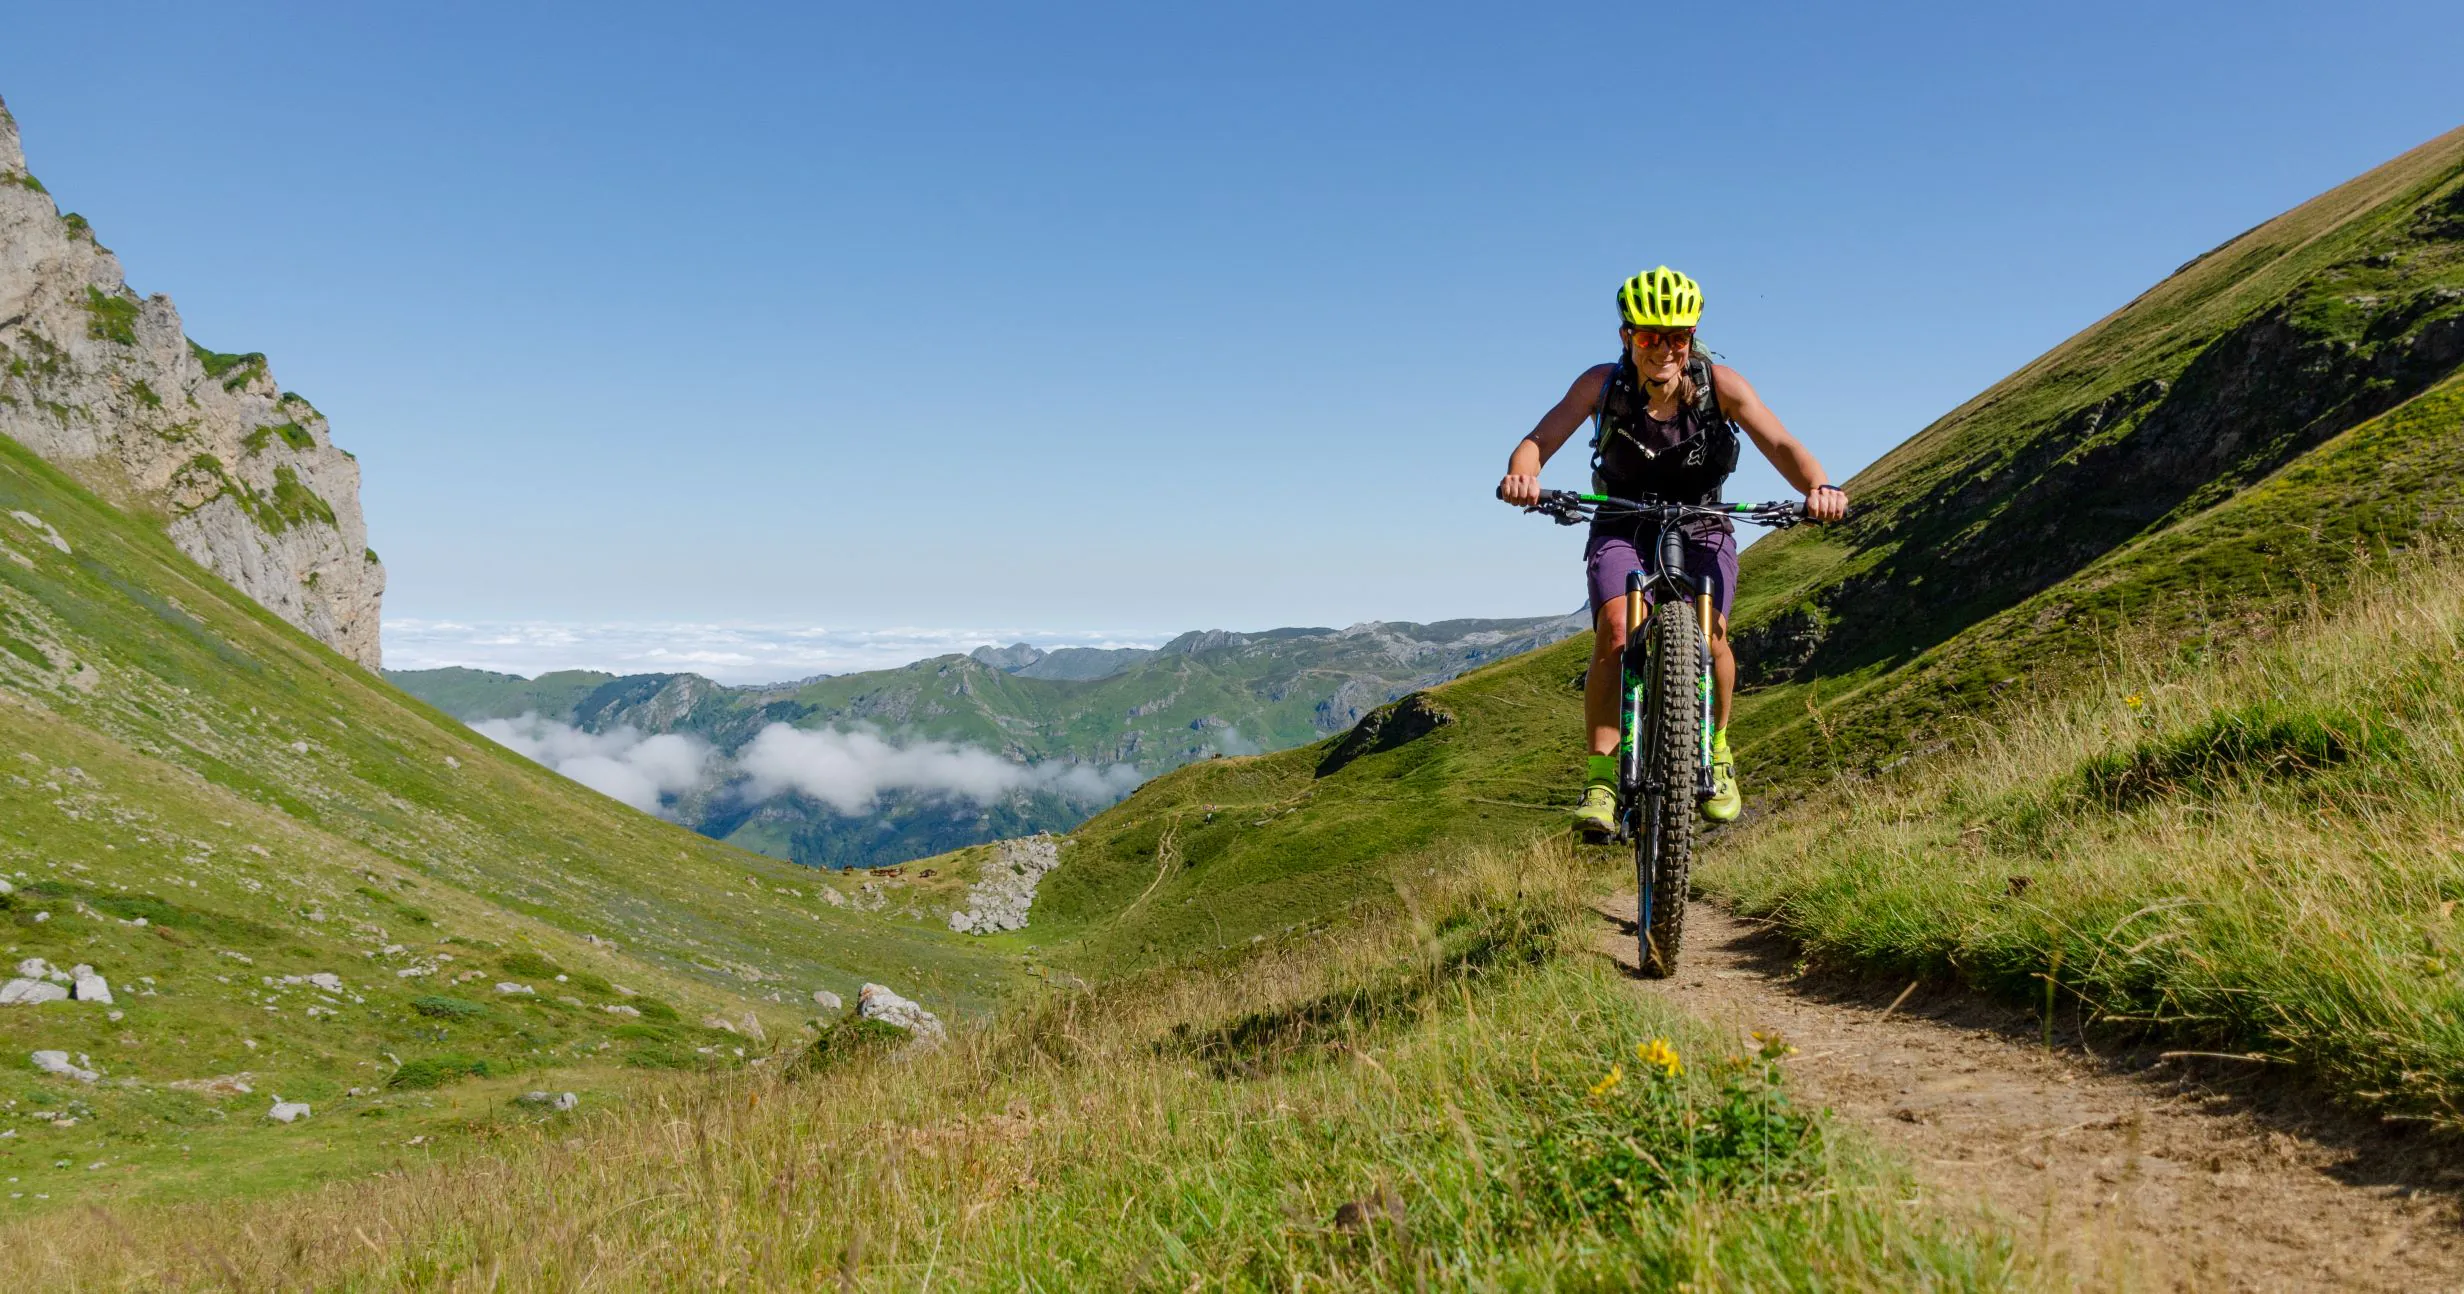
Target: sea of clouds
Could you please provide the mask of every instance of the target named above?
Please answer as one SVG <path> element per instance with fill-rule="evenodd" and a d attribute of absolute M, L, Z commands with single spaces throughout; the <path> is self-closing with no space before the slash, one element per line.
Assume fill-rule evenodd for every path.
<path fill-rule="evenodd" d="M 680 734 L 646 735 L 630 727 L 597 734 L 535 715 L 476 722 L 473 729 L 534 761 L 644 812 L 665 815 L 674 796 L 722 785 L 751 804 L 793 793 L 807 795 L 846 817 L 873 813 L 884 793 L 902 792 L 991 804 L 1022 791 L 1050 790 L 1080 804 L 1109 805 L 1136 787 L 1142 778 L 1132 766 L 1053 762 L 1024 765 L 979 747 L 931 740 L 894 741 L 870 730 L 803 730 L 780 722 L 767 726 L 730 759 L 699 738 Z"/>
<path fill-rule="evenodd" d="M 382 630 L 385 666 L 398 671 L 460 666 L 532 677 L 553 670 L 589 669 L 618 674 L 692 672 L 728 684 L 760 684 L 900 666 L 934 656 L 1023 641 L 1044 649 L 1154 647 L 1171 635 L 1101 631 L 904 627 L 863 630 L 808 626 L 679 622 L 601 622 L 452 620 L 387 617 Z"/>

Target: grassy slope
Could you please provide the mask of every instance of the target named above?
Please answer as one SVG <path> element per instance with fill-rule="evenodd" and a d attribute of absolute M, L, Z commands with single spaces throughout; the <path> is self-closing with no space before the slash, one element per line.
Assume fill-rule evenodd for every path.
<path fill-rule="evenodd" d="M 743 1039 L 699 1026 L 705 1016 L 763 1014 L 775 1030 L 810 1015 L 807 990 L 881 978 L 942 1008 L 986 1005 L 1005 983 L 1005 961 L 925 920 L 828 905 L 817 874 L 732 850 L 641 815 L 515 757 L 314 644 L 177 553 L 150 523 L 105 505 L 11 442 L 0 445 L 0 865 L 16 891 L 0 900 L 0 944 L 9 962 L 91 963 L 115 985 L 122 1020 L 79 1002 L 0 1008 L 0 1119 L 18 1134 L 0 1141 L 15 1210 L 101 1192 L 278 1183 L 369 1160 L 380 1147 L 498 1110 L 507 1086 L 605 1086 L 627 1067 L 726 1064 Z M 467 1056 L 512 1077 L 434 1094 L 385 1092 L 394 1061 Z M 25 1057 L 45 1047 L 90 1055 L 107 1080 L 90 1086 L 38 1075 Z M 257 1094 L 220 1099 L 167 1087 L 167 1083 L 247 1071 Z M 259 1121 L 272 1092 L 316 1106 L 311 1122 L 286 1129 Z M 339 995 L 278 980 L 323 972 L 343 978 Z M 532 984 L 535 996 L 499 997 L 497 981 Z M 477 1009 L 429 1005 L 421 996 L 460 997 Z"/>
<path fill-rule="evenodd" d="M 1274 935 L 1392 897 L 1392 869 L 1408 860 L 1470 845 L 1517 840 L 1552 827 L 1580 778 L 1573 744 L 1580 698 L 1570 685 L 1585 660 L 1585 640 L 1572 640 L 1473 673 L 1420 694 L 1453 718 L 1420 738 L 1357 759 L 1324 777 L 1316 772 L 1340 738 L 1270 755 L 1205 761 L 1151 782 L 1071 835 L 1061 868 L 1045 881 L 1034 908 L 1033 936 L 1068 963 L 1094 969 L 1131 966 Z"/>
<path fill-rule="evenodd" d="M 1879 780 L 1844 779 L 1790 811 L 1750 826 L 1710 856 L 1703 882 L 1788 927 L 1818 957 L 1929 975 L 1954 975 L 2026 1000 L 2042 1000 L 2048 976 L 2060 986 L 2063 1024 L 2082 1019 L 2111 1033 L 2153 1031 L 2288 1064 L 2349 1100 L 2398 1116 L 2463 1127 L 2464 1123 L 2464 689 L 2464 568 L 2413 556 L 2342 611 L 2268 639 L 2226 622 L 2208 652 L 2123 650 L 2092 687 L 2015 710 L 1945 755 Z"/>
<path fill-rule="evenodd" d="M 2029 1288 L 2035 1276 L 2006 1236 L 1909 1208 L 1909 1182 L 1775 1087 L 1772 1055 L 1732 1054 L 1737 1039 L 1670 1015 L 1589 952 L 1583 878 L 1549 853 L 1457 856 L 1439 878 L 1406 877 L 1408 919 L 1293 939 L 1047 999 L 926 1056 L 886 1058 L 849 1032 L 825 1065 L 676 1084 L 660 1101 L 506 1136 L 490 1163 L 418 1167 L 267 1209 L 60 1212 L 0 1236 L 0 1284 L 153 1287 L 172 1279 L 234 1286 L 708 1288 L 724 1280 L 755 1288 L 1387 1290 L 1402 1288 L 1800 1290 Z"/>
<path fill-rule="evenodd" d="M 2230 241 L 1911 438 L 1855 480 L 1858 514 L 1846 527 L 1776 536 L 1746 554 L 1737 622 L 1748 679 L 1763 684 L 1742 704 L 1737 725 L 1766 773 L 1806 782 L 1833 769 L 1840 750 L 1867 766 L 1941 735 L 1935 720 L 1975 710 L 2006 680 L 2079 661 L 2124 620 L 2166 615 L 2185 625 L 2205 606 L 2262 604 L 2284 593 L 2286 567 L 2330 568 L 2355 540 L 2396 541 L 2445 517 L 2428 472 L 2372 483 L 2373 457 L 2347 453 L 2341 478 L 2277 476 L 2333 438 L 2433 387 L 2464 360 L 2464 137 L 2458 130 Z M 2272 505 L 2233 513 L 2245 530 L 2227 535 L 2200 519 L 2272 475 Z M 2193 524 L 2207 524 L 2196 561 L 2180 561 L 2171 542 Z M 2445 404 L 2414 408 L 2406 430 L 2438 427 Z M 2364 499 L 2364 513 L 2341 517 L 2329 504 Z"/>

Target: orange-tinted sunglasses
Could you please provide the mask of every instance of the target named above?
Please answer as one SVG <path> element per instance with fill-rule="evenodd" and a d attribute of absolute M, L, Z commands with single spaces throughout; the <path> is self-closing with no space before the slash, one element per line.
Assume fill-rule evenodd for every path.
<path fill-rule="evenodd" d="M 1645 348 L 1665 346 L 1670 349 L 1676 349 L 1691 345 L 1696 331 L 1690 328 L 1678 329 L 1629 328 L 1630 335 Z"/>

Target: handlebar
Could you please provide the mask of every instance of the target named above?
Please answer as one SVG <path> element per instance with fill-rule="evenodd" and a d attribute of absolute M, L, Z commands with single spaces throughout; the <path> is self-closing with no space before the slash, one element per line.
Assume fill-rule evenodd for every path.
<path fill-rule="evenodd" d="M 1687 504 L 1656 500 L 1634 500 L 1556 490 L 1542 490 L 1537 504 L 1527 506 L 1524 510 L 1550 516 L 1562 525 L 1575 525 L 1597 516 L 1653 518 L 1666 522 L 1703 518 L 1731 518 L 1775 529 L 1786 529 L 1806 520 L 1803 504 L 1792 500 L 1755 503 Z M 1503 499 L 1502 485 L 1496 494 Z"/>

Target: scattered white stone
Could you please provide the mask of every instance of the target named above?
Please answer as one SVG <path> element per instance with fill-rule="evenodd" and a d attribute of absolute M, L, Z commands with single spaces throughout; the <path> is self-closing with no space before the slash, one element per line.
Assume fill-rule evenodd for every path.
<path fill-rule="evenodd" d="M 995 857 L 983 866 L 981 879 L 969 889 L 966 909 L 950 913 L 950 928 L 961 933 L 985 934 L 1024 928 L 1039 881 L 1059 864 L 1059 843 L 1049 832 L 1034 836 L 997 842 Z"/>
<path fill-rule="evenodd" d="M 535 991 L 532 987 L 518 983 L 500 982 L 494 986 L 496 992 L 501 995 L 535 995 Z"/>
<path fill-rule="evenodd" d="M 253 1090 L 249 1081 L 254 1075 L 248 1072 L 204 1078 L 171 1081 L 166 1086 L 173 1089 L 215 1096 L 250 1094 Z"/>
<path fill-rule="evenodd" d="M 36 979 L 49 979 L 57 973 L 44 958 L 37 957 L 29 957 L 17 964 L 17 973 L 20 977 Z"/>
<path fill-rule="evenodd" d="M 721 1015 L 712 1014 L 702 1017 L 701 1026 L 705 1028 L 719 1030 L 731 1033 L 737 1032 L 736 1025 Z"/>
<path fill-rule="evenodd" d="M 338 975 L 330 972 L 321 972 L 306 976 L 306 982 L 330 993 L 338 993 L 343 992 L 344 986 Z"/>
<path fill-rule="evenodd" d="M 833 991 L 816 989 L 812 992 L 811 997 L 814 1003 L 823 1010 L 836 1012 L 843 1009 L 843 1000 Z"/>
<path fill-rule="evenodd" d="M 283 1101 L 278 1094 L 274 1098 L 274 1103 L 265 1117 L 270 1120 L 288 1124 L 311 1116 L 311 1108 L 307 1103 Z"/>
<path fill-rule="evenodd" d="M 39 911 L 34 914 L 33 919 L 37 924 L 46 922 L 50 919 L 51 915 L 48 911 Z"/>
<path fill-rule="evenodd" d="M 557 999 L 558 1001 L 578 1008 L 586 1005 L 580 998 L 568 995 L 560 995 Z"/>
<path fill-rule="evenodd" d="M 859 991 L 857 1011 L 860 1018 L 880 1021 L 908 1031 L 922 1042 L 937 1042 L 947 1035 L 943 1024 L 931 1013 L 915 1002 L 882 985 L 867 982 Z"/>
<path fill-rule="evenodd" d="M 114 1001 L 106 980 L 89 966 L 80 964 L 73 971 L 75 999 L 82 1002 L 97 1002 L 108 1005 Z"/>
<path fill-rule="evenodd" d="M 67 1052 L 60 1050 L 41 1050 L 30 1053 L 32 1062 L 38 1070 L 88 1083 L 96 1082 L 100 1076 L 98 1071 L 72 1063 Z"/>
<path fill-rule="evenodd" d="M 525 1105 L 549 1108 L 559 1112 L 568 1112 L 578 1107 L 579 1100 L 578 1095 L 572 1092 L 551 1093 L 546 1091 L 530 1091 L 517 1098 L 518 1102 Z"/>
<path fill-rule="evenodd" d="M 53 547 L 63 554 L 71 553 L 70 546 L 54 527 L 42 518 L 28 511 L 14 510 L 9 515 L 36 533 Z"/>
<path fill-rule="evenodd" d="M 13 893 L 15 888 L 13 884 L 4 878 L 0 878 L 0 896 L 7 895 Z"/>
<path fill-rule="evenodd" d="M 844 895 L 835 888 L 824 887 L 821 892 L 825 901 L 833 907 L 842 907 L 846 905 L 847 901 Z"/>
<path fill-rule="evenodd" d="M 449 768 L 458 769 L 461 765 L 460 761 L 456 757 L 449 754 L 444 757 L 444 762 Z"/>
<path fill-rule="evenodd" d="M 124 1019 L 124 1012 L 116 1009 L 107 1012 L 107 1020 L 114 1023 L 118 1023 Z"/>
<path fill-rule="evenodd" d="M 608 1014 L 631 1017 L 638 1017 L 642 1014 L 637 1008 L 623 1004 L 612 1004 L 603 1008 Z"/>
<path fill-rule="evenodd" d="M 739 1022 L 738 1027 L 741 1032 L 755 1041 L 767 1041 L 764 1028 L 757 1014 L 748 1009 Z"/>

